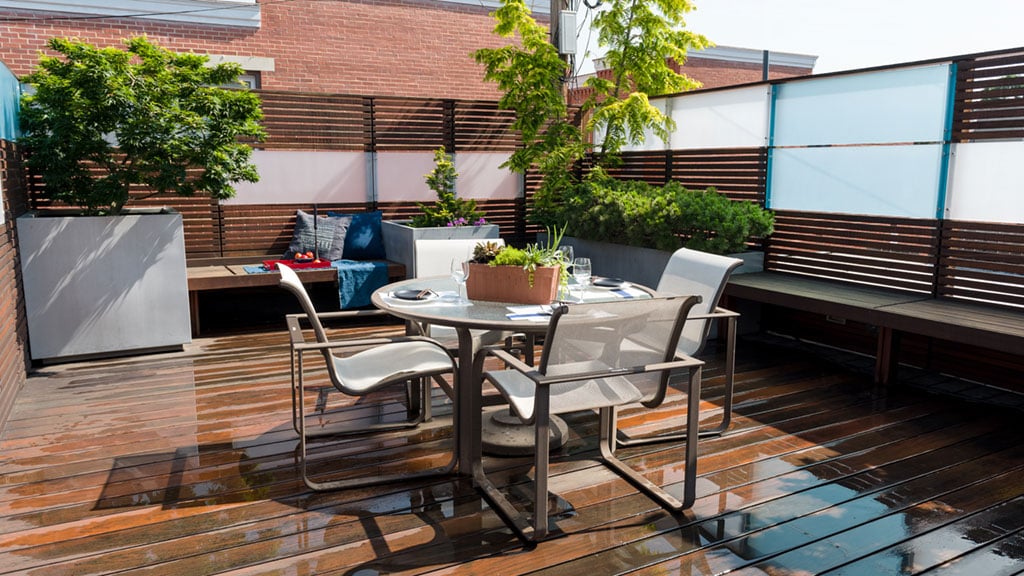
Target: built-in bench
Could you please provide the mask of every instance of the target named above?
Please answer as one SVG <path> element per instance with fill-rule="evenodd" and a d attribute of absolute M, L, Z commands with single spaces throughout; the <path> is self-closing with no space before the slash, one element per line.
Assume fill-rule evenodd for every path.
<path fill-rule="evenodd" d="M 856 322 L 873 328 L 875 339 L 875 380 L 883 385 L 897 378 L 901 336 L 911 334 L 1024 358 L 1024 226 L 781 212 L 777 213 L 776 232 L 766 246 L 765 272 L 733 275 L 724 293 L 729 300 L 740 299 L 816 315 L 835 325 Z M 973 357 L 980 363 L 988 359 Z"/>
<path fill-rule="evenodd" d="M 187 266 L 189 302 L 192 330 L 194 337 L 200 334 L 199 296 L 201 292 L 248 288 L 275 287 L 279 284 L 280 274 L 276 272 L 260 273 L 247 273 L 245 266 L 261 263 L 261 259 L 250 257 L 224 257 L 222 258 L 205 258 L 189 260 Z M 304 284 L 329 283 L 338 286 L 338 271 L 334 268 L 296 270 Z M 405 266 L 399 263 L 387 261 L 389 281 L 397 281 L 406 278 Z"/>
<path fill-rule="evenodd" d="M 244 266 L 261 264 L 264 260 L 280 259 L 287 249 L 293 234 L 297 210 L 314 211 L 313 205 L 291 204 L 229 205 L 216 206 L 215 230 L 211 239 L 204 235 L 189 244 L 189 227 L 186 221 L 187 271 L 188 287 L 193 336 L 200 333 L 200 294 L 205 292 L 278 286 L 279 274 L 275 272 L 261 273 L 248 273 Z M 338 271 L 333 268 L 297 270 L 305 284 L 329 283 L 338 286 Z M 338 204 L 320 204 L 316 209 L 322 214 L 331 211 L 349 213 L 369 210 L 366 205 Z M 388 278 L 392 281 L 404 279 L 407 272 L 402 264 L 388 261 Z M 217 249 L 211 250 L 211 244 L 215 244 Z M 204 214 L 201 222 L 207 222 Z M 196 228 L 205 231 L 205 226 Z"/>
<path fill-rule="evenodd" d="M 1024 312 L 980 304 L 943 299 L 875 287 L 856 285 L 777 272 L 763 272 L 733 276 L 726 290 L 726 296 L 823 315 L 832 321 L 842 323 L 849 319 L 877 327 L 875 381 L 885 385 L 895 378 L 899 355 L 900 334 L 908 333 L 1015 354 L 1024 354 Z"/>

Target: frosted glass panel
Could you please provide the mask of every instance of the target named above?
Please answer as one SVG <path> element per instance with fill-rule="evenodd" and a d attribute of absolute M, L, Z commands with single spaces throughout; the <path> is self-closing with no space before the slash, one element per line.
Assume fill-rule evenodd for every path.
<path fill-rule="evenodd" d="M 770 208 L 776 209 L 929 218 L 936 216 L 941 154 L 941 144 L 927 145 L 803 148 L 777 149 L 773 151 L 770 196 Z"/>
<path fill-rule="evenodd" d="M 384 202 L 417 201 L 424 202 L 436 200 L 436 194 L 428 188 L 425 182 L 426 175 L 434 169 L 433 152 L 379 152 L 377 156 L 377 193 L 379 201 Z"/>
<path fill-rule="evenodd" d="M 366 155 L 362 152 L 266 151 L 268 150 L 254 150 L 252 159 L 260 175 L 260 181 L 255 183 L 242 182 L 235 185 L 237 192 L 235 199 L 225 200 L 225 204 L 324 203 L 366 202 L 368 198 L 366 173 L 367 167 Z"/>
<path fill-rule="evenodd" d="M 936 142 L 943 139 L 949 76 L 949 65 L 936 65 L 907 69 L 889 70 L 783 83 L 777 87 L 774 146 L 795 146 L 831 144 Z"/>
<path fill-rule="evenodd" d="M 671 103 L 672 117 L 677 126 L 670 143 L 672 149 L 724 148 L 729 147 L 761 147 L 767 145 L 768 117 L 770 90 L 768 86 L 762 85 L 753 87 L 674 96 Z"/>
<path fill-rule="evenodd" d="M 622 149 L 622 151 L 641 151 L 666 150 L 665 142 L 658 137 L 650 130 L 645 130 L 645 141 L 638 145 L 627 143 Z M 649 102 L 666 115 L 666 107 L 667 101 L 664 97 L 657 99 L 653 99 Z M 605 131 L 603 130 L 595 130 L 594 139 L 596 143 L 603 143 Z"/>
<path fill-rule="evenodd" d="M 958 220 L 1024 223 L 1024 141 L 1007 142 L 979 142 L 955 144 L 951 163 L 950 188 L 947 206 L 947 218 Z"/>
<path fill-rule="evenodd" d="M 457 195 L 462 198 L 485 199 L 514 199 L 518 197 L 520 188 L 519 175 L 499 166 L 509 159 L 510 153 L 479 153 L 459 152 L 455 158 L 455 164 L 459 177 L 456 184 Z"/>

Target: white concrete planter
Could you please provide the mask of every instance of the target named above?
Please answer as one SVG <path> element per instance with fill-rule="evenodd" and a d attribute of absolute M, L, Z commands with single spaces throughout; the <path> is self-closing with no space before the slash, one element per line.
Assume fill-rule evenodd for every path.
<path fill-rule="evenodd" d="M 416 228 L 409 226 L 404 222 L 392 221 L 382 221 L 382 234 L 386 255 L 388 260 L 400 263 L 405 266 L 407 277 L 411 278 L 416 277 L 414 248 L 416 240 L 421 239 L 437 240 L 444 239 L 495 239 L 499 237 L 499 226 L 492 224 L 476 226 L 440 227 Z"/>
<path fill-rule="evenodd" d="M 170 210 L 130 210 L 120 216 L 61 216 L 30 213 L 16 219 L 25 295 L 31 356 L 35 360 L 67 360 L 84 356 L 115 355 L 178 348 L 191 341 L 182 215 Z"/>
<path fill-rule="evenodd" d="M 593 275 L 620 278 L 652 288 L 656 287 L 672 252 L 640 247 L 567 237 L 563 237 L 561 245 L 573 245 L 574 257 L 589 257 L 592 261 Z M 763 252 L 746 252 L 729 255 L 744 260 L 744 264 L 734 271 L 733 274 L 757 272 L 763 270 Z"/>

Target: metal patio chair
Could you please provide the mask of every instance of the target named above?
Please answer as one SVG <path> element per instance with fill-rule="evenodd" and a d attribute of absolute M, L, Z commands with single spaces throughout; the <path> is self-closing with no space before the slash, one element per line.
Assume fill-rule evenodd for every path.
<path fill-rule="evenodd" d="M 321 319 L 360 316 L 358 311 L 317 313 L 306 290 L 295 272 L 286 266 L 278 265 L 281 275 L 280 286 L 296 296 L 305 314 L 291 314 L 286 317 L 291 340 L 292 425 L 299 434 L 299 457 L 302 480 L 310 489 L 318 491 L 371 485 L 449 473 L 454 467 L 455 457 L 445 466 L 420 472 L 373 476 L 320 482 L 311 478 L 307 471 L 307 439 L 312 437 L 364 434 L 387 430 L 415 427 L 430 419 L 431 393 L 430 379 L 437 381 L 446 391 L 450 390 L 442 375 L 455 374 L 454 362 L 443 346 L 431 339 L 417 336 L 364 338 L 341 341 L 329 341 Z M 331 383 L 338 391 L 351 396 L 363 396 L 393 385 L 405 384 L 408 420 L 397 422 L 384 422 L 356 428 L 331 428 L 309 433 L 307 429 L 303 392 L 305 352 L 319 352 L 323 357 Z M 303 319 L 311 325 L 316 341 L 306 343 L 300 323 Z"/>
<path fill-rule="evenodd" d="M 482 368 L 486 356 L 495 356 L 505 362 L 509 368 L 484 372 L 482 377 L 498 389 L 522 421 L 535 426 L 535 477 L 534 510 L 532 526 L 487 477 L 481 465 L 474 465 L 474 479 L 495 508 L 525 541 L 545 538 L 549 530 L 548 507 L 549 424 L 551 415 L 586 410 L 598 410 L 600 415 L 600 458 L 604 464 L 669 510 L 680 510 L 691 506 L 695 498 L 696 442 L 686 442 L 683 494 L 680 500 L 615 457 L 615 413 L 618 406 L 634 403 L 642 399 L 641 388 L 653 385 L 666 387 L 672 371 L 689 371 L 689 408 L 686 418 L 686 428 L 696 439 L 702 361 L 677 353 L 677 347 L 688 313 L 701 298 L 691 296 L 632 300 L 555 307 L 548 328 L 540 361 L 536 367 L 528 365 L 498 347 L 485 348 L 476 358 L 478 370 Z M 643 346 L 631 345 L 628 355 L 620 355 L 620 344 L 625 341 L 643 342 Z"/>
<path fill-rule="evenodd" d="M 722 420 L 718 426 L 698 431 L 701 437 L 722 435 L 731 423 L 734 389 L 736 324 L 739 314 L 717 306 L 733 271 L 742 264 L 742 260 L 685 248 L 681 248 L 671 255 L 655 291 L 660 295 L 684 295 L 695 294 L 701 296 L 702 301 L 694 306 L 683 329 L 677 348 L 678 353 L 684 357 L 696 357 L 702 352 L 713 322 L 725 319 L 725 340 L 726 348 L 724 398 Z M 670 433 L 644 437 L 630 437 L 620 432 L 617 442 L 621 446 L 639 445 L 660 442 L 686 440 L 687 433 Z M 644 391 L 642 403 L 645 407 L 657 407 L 664 401 L 666 390 L 663 386 Z"/>

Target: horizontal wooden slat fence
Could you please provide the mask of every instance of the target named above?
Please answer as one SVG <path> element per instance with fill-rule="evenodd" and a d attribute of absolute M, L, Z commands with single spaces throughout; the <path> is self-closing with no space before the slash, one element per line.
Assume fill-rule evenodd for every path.
<path fill-rule="evenodd" d="M 939 221 L 903 218 L 786 211 L 776 211 L 775 232 L 768 241 L 765 264 L 767 270 L 815 276 L 932 295 L 934 289 L 939 237 Z"/>
<path fill-rule="evenodd" d="M 621 179 L 641 180 L 654 185 L 661 185 L 673 180 L 690 189 L 704 189 L 713 186 L 721 193 L 734 200 L 745 200 L 764 205 L 767 176 L 767 148 L 737 148 L 627 152 L 622 154 L 622 165 L 608 171 L 611 176 Z"/>
<path fill-rule="evenodd" d="M 1000 304 L 1024 309 L 1024 225 L 957 221 L 947 221 L 942 222 L 942 249 L 939 263 L 938 290 L 940 296 Z"/>
<path fill-rule="evenodd" d="M 952 141 L 958 141 L 1024 138 L 1024 52 L 1015 54 L 974 58 L 957 62 L 957 78 Z"/>

